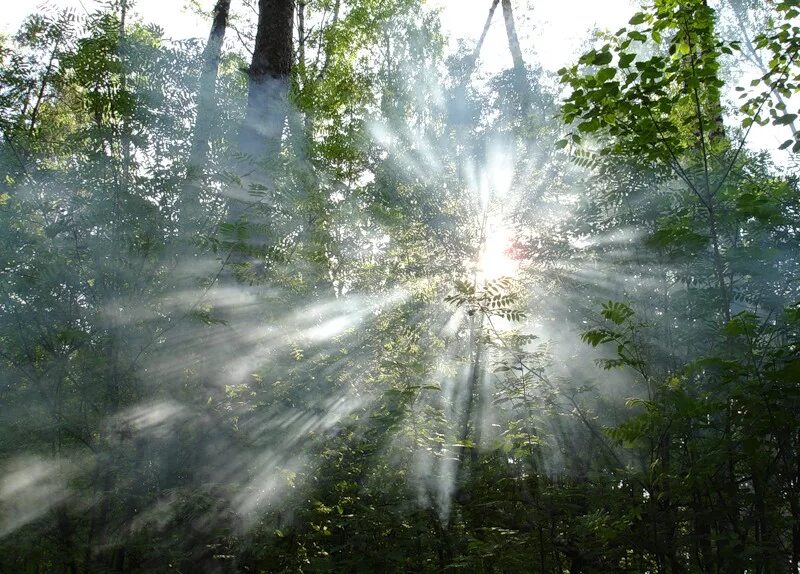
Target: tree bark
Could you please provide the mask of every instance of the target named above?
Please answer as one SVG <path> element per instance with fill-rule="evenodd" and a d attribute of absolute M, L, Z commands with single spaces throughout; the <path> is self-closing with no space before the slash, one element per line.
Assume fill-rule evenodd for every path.
<path fill-rule="evenodd" d="M 467 89 L 472 75 L 475 69 L 493 17 L 500 0 L 493 0 L 487 17 L 479 39 L 473 51 L 467 58 L 461 79 L 454 89 L 453 96 L 453 101 L 448 119 L 448 124 L 459 126 L 466 124 L 469 117 L 469 113 L 467 99 Z"/>
<path fill-rule="evenodd" d="M 254 160 L 274 161 L 279 156 L 282 132 L 288 113 L 289 78 L 292 62 L 292 38 L 295 4 L 294 0 L 259 0 L 259 15 L 253 55 L 248 71 L 248 99 L 246 115 L 240 133 L 240 147 L 243 153 L 252 156 Z"/>
<path fill-rule="evenodd" d="M 514 76 L 516 86 L 520 99 L 522 116 L 527 116 L 530 108 L 530 92 L 527 80 L 527 70 L 518 37 L 513 13 L 512 9 L 511 0 L 502 0 L 502 6 L 509 47 L 513 62 Z"/>
<path fill-rule="evenodd" d="M 227 219 L 228 223 L 238 223 L 246 211 L 248 186 L 257 185 L 269 189 L 273 180 L 272 175 L 280 156 L 283 129 L 288 117 L 289 106 L 288 101 L 293 49 L 292 43 L 295 5 L 295 0 L 258 0 L 259 14 L 253 54 L 250 66 L 246 71 L 248 78 L 248 97 L 246 114 L 239 133 L 239 150 L 251 160 L 242 176 L 244 188 L 239 197 L 231 196 L 229 200 Z M 234 248 L 228 258 L 228 271 L 223 274 L 223 279 L 232 277 L 230 270 L 233 266 L 243 263 L 247 257 L 243 250 Z M 263 243 L 264 236 L 251 236 L 249 240 L 252 244 Z"/>
<path fill-rule="evenodd" d="M 203 60 L 198 89 L 198 105 L 189 163 L 190 170 L 197 172 L 201 171 L 203 166 L 206 162 L 208 154 L 210 133 L 216 117 L 216 102 L 215 93 L 222 48 L 226 32 L 230 8 L 230 0 L 218 0 L 214 8 L 211 30 L 202 56 Z"/>
<path fill-rule="evenodd" d="M 509 46 L 515 70 L 520 71 L 525 71 L 525 63 L 522 55 L 521 48 L 516 30 L 516 27 L 510 0 L 502 0 L 503 15 L 508 39 Z"/>
<path fill-rule="evenodd" d="M 474 70 L 481 51 L 490 27 L 493 16 L 499 2 L 499 0 L 493 0 L 479 39 L 470 57 L 464 79 L 464 84 L 468 83 L 471 76 Z"/>

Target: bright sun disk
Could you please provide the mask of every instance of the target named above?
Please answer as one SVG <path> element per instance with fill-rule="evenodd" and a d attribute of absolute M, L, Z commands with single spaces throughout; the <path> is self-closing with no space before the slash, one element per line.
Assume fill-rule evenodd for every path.
<path fill-rule="evenodd" d="M 487 223 L 486 236 L 481 254 L 478 261 L 478 278 L 482 281 L 489 281 L 505 277 L 512 277 L 516 275 L 519 269 L 519 261 L 511 257 L 509 252 L 512 245 L 512 236 L 508 227 L 501 222 Z"/>

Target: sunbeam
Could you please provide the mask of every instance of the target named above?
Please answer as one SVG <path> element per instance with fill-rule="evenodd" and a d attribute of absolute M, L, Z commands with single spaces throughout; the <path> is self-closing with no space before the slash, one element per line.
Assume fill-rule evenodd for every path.
<path fill-rule="evenodd" d="M 800 572 L 800 263 L 799 122 L 800 32 L 796 2 L 574 0 L 528 5 L 520 0 L 320 0 L 195 0 L 185 9 L 152 0 L 52 0 L 35 9 L 21 1 L 6 6 L 0 28 L 0 284 L 0 573 L 486 572 L 671 574 Z"/>

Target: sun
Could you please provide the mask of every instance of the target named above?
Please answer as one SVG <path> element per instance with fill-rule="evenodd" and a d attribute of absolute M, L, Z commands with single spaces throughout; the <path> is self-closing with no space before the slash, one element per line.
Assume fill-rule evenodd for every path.
<path fill-rule="evenodd" d="M 477 266 L 478 280 L 483 283 L 504 277 L 515 277 L 519 271 L 520 261 L 511 256 L 513 244 L 513 237 L 511 229 L 500 219 L 493 221 L 487 220 L 483 244 Z"/>

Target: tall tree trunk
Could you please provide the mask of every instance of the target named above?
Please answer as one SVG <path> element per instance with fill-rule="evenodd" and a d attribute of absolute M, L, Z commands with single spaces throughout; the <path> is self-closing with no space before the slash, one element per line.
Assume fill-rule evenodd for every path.
<path fill-rule="evenodd" d="M 709 239 L 712 247 L 711 256 L 720 295 L 719 307 L 722 319 L 726 322 L 730 320 L 732 281 L 726 281 L 726 263 L 724 257 L 724 248 L 718 227 L 716 203 L 717 187 L 722 182 L 716 182 L 714 176 L 714 160 L 713 153 L 725 139 L 720 90 L 711 81 L 691 82 L 689 78 L 705 77 L 709 67 L 708 55 L 715 50 L 716 38 L 714 27 L 715 13 L 705 0 L 695 0 L 682 4 L 676 16 L 676 34 L 673 45 L 683 44 L 688 46 L 689 53 L 683 58 L 682 65 L 687 74 L 683 88 L 692 95 L 694 106 L 693 118 L 695 143 L 694 149 L 703 172 L 703 184 L 694 190 L 707 212 Z M 672 10 L 671 4 L 660 0 L 655 3 L 662 10 Z"/>
<path fill-rule="evenodd" d="M 469 114 L 467 98 L 467 88 L 470 82 L 470 78 L 474 72 L 478 60 L 493 17 L 500 0 L 492 0 L 492 2 L 479 39 L 472 53 L 466 61 L 462 76 L 460 80 L 454 89 L 453 94 L 453 100 L 448 119 L 448 123 L 458 128 L 458 140 L 463 139 L 463 129 L 468 122 L 469 118 Z"/>
<path fill-rule="evenodd" d="M 199 198 L 201 189 L 205 179 L 205 167 L 208 157 L 212 129 L 218 118 L 216 91 L 220 60 L 229 17 L 230 0 L 217 0 L 214 8 L 211 28 L 207 42 L 202 55 L 202 66 L 198 82 L 197 105 L 194 129 L 191 138 L 190 152 L 187 164 L 186 182 L 179 198 L 180 218 L 183 234 L 188 237 L 197 232 L 198 216 L 201 212 Z"/>
<path fill-rule="evenodd" d="M 105 454 L 98 461 L 98 473 L 93 484 L 98 499 L 97 512 L 92 515 L 92 530 L 90 540 L 96 533 L 101 541 L 95 555 L 90 548 L 91 569 L 115 572 L 124 563 L 125 539 L 115 534 L 114 521 L 124 522 L 128 516 L 113 516 L 113 495 L 120 487 L 121 464 L 117 464 L 119 455 L 118 437 L 114 429 L 102 434 L 99 442 L 104 445 Z M 124 280 L 121 273 L 124 263 L 122 226 L 124 225 L 123 202 L 129 191 L 132 158 L 129 128 L 125 110 L 117 116 L 117 112 L 112 105 L 110 123 L 109 150 L 112 154 L 116 143 L 121 173 L 115 173 L 111 212 L 112 216 L 109 248 L 111 268 L 103 289 L 104 297 L 109 301 L 116 301 L 122 296 Z M 111 323 L 106 334 L 105 351 L 107 376 L 104 397 L 104 414 L 110 417 L 118 413 L 123 404 L 123 385 L 120 326 L 124 323 L 117 304 Z M 120 61 L 119 93 L 127 92 L 127 65 L 126 26 L 130 0 L 120 0 L 116 7 L 119 11 L 117 54 Z"/>
<path fill-rule="evenodd" d="M 259 0 L 259 15 L 253 55 L 248 71 L 248 99 L 246 115 L 240 133 L 240 150 L 257 160 L 274 161 L 280 153 L 281 136 L 288 113 L 289 78 L 292 62 L 292 38 L 295 0 Z"/>
<path fill-rule="evenodd" d="M 468 63 L 468 68 L 465 74 L 464 82 L 468 84 L 470 76 L 473 72 L 475 67 L 490 27 L 493 16 L 499 2 L 499 0 L 493 0 L 482 30 L 481 34 Z"/>
<path fill-rule="evenodd" d="M 209 147 L 210 132 L 216 117 L 216 102 L 215 93 L 220 59 L 228 22 L 230 7 L 230 0 L 218 0 L 214 8 L 212 25 L 206 46 L 202 56 L 202 68 L 199 80 L 197 113 L 191 147 L 189 167 L 195 174 L 201 171 L 207 159 Z"/>
<path fill-rule="evenodd" d="M 484 317 L 482 313 L 477 320 L 473 315 L 470 320 L 470 336 L 469 340 L 470 362 L 469 376 L 467 382 L 465 405 L 458 437 L 459 449 L 455 477 L 455 497 L 457 501 L 464 494 L 463 487 L 467 457 L 473 466 L 477 463 L 478 455 L 479 426 L 481 421 L 477 415 L 476 402 L 480 400 L 480 384 L 483 367 L 483 344 L 482 339 L 483 333 Z M 470 431 L 472 431 L 472 447 L 465 446 L 470 439 Z"/>
<path fill-rule="evenodd" d="M 513 62 L 515 85 L 517 91 L 520 98 L 521 112 L 523 117 L 528 115 L 530 106 L 530 91 L 527 80 L 527 70 L 516 29 L 516 26 L 512 9 L 511 0 L 502 0 L 502 6 L 509 47 Z"/>
<path fill-rule="evenodd" d="M 794 465 L 787 465 L 787 470 L 789 477 L 789 503 L 791 522 L 791 562 L 792 572 L 797 572 L 800 565 L 800 497 L 798 491 L 800 484 L 800 457 L 794 457 Z M 795 446 L 794 452 L 797 452 L 797 447 L 800 446 L 800 431 L 796 431 Z"/>
<path fill-rule="evenodd" d="M 295 6 L 295 0 L 258 0 L 259 12 L 254 49 L 250 66 L 247 70 L 248 80 L 248 98 L 246 114 L 239 133 L 239 147 L 241 152 L 250 158 L 255 165 L 248 165 L 242 182 L 247 186 L 255 184 L 270 189 L 273 180 L 272 173 L 276 170 L 281 148 L 282 132 L 288 116 L 288 101 L 293 48 L 292 42 Z M 248 189 L 244 189 L 239 197 L 230 197 L 227 217 L 228 223 L 237 223 L 244 216 Z M 228 258 L 228 266 L 222 279 L 228 280 L 233 277 L 231 269 L 238 264 L 244 263 L 247 257 L 243 249 L 233 248 Z M 264 243 L 265 238 L 250 235 L 249 241 L 253 244 Z"/>
<path fill-rule="evenodd" d="M 509 49 L 511 53 L 515 70 L 525 70 L 525 63 L 522 54 L 517 32 L 511 4 L 511 0 L 502 0 L 503 15 L 508 39 Z"/>

